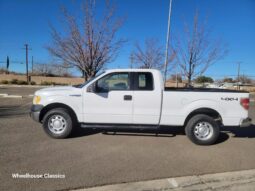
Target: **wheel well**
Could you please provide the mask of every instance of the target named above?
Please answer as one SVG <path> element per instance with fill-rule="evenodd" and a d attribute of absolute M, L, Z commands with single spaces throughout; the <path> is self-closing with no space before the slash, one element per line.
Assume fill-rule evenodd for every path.
<path fill-rule="evenodd" d="M 199 108 L 201 109 L 197 109 L 191 112 L 187 117 L 184 123 L 184 126 L 186 126 L 186 125 L 190 119 L 194 116 L 198 114 L 204 114 L 209 116 L 216 120 L 222 124 L 222 118 L 220 114 L 215 110 L 210 108 Z"/>
<path fill-rule="evenodd" d="M 62 108 L 67 109 L 73 120 L 74 118 L 75 122 L 79 122 L 78 121 L 77 117 L 73 109 L 67 105 L 60 103 L 53 103 L 51 104 L 50 104 L 46 106 L 41 110 L 39 118 L 39 121 L 42 122 L 43 118 L 47 112 L 53 109 L 58 108 Z"/>

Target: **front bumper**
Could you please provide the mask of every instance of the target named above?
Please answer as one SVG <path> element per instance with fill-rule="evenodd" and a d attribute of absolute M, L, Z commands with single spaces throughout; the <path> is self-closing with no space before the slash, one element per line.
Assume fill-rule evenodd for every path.
<path fill-rule="evenodd" d="M 43 105 L 32 105 L 30 112 L 30 116 L 34 121 L 39 122 L 40 122 L 40 113 L 43 108 Z"/>
<path fill-rule="evenodd" d="M 244 118 L 246 119 L 242 119 L 240 123 L 240 127 L 249 127 L 251 125 L 252 119 L 250 118 Z"/>

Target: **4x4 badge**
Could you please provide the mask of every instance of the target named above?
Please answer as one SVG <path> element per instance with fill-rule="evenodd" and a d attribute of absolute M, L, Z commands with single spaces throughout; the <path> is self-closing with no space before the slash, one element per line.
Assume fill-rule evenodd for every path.
<path fill-rule="evenodd" d="M 222 96 L 221 100 L 228 101 L 238 101 L 238 98 L 225 97 L 224 99 Z"/>

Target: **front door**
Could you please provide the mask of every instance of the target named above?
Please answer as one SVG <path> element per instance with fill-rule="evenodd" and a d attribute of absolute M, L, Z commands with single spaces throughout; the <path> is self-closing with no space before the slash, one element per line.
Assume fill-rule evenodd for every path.
<path fill-rule="evenodd" d="M 131 82 L 130 78 L 130 74 L 127 72 L 119 72 L 115 73 L 111 73 L 104 76 L 95 82 L 95 92 L 86 92 L 84 95 L 84 104 L 83 109 L 84 107 L 83 117 L 85 123 L 95 123 L 102 124 L 106 123 L 125 124 L 129 124 L 133 123 L 133 118 L 132 120 L 133 115 L 132 111 L 133 103 L 133 91 L 131 91 L 130 86 Z"/>

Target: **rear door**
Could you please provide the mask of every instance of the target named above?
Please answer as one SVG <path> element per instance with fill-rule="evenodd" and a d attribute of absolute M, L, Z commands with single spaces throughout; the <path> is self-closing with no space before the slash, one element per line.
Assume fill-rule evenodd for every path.
<path fill-rule="evenodd" d="M 133 75 L 134 90 L 133 97 L 133 123 L 136 124 L 158 124 L 160 115 L 161 96 L 161 92 L 160 87 L 156 87 L 155 85 L 155 81 L 151 72 L 134 72 Z"/>

